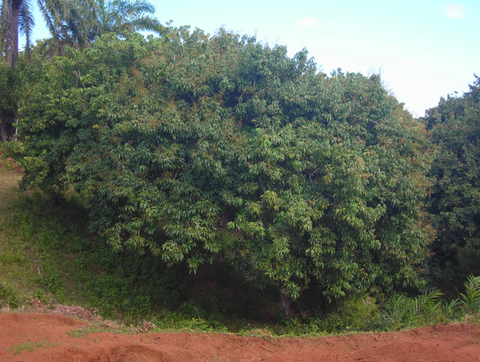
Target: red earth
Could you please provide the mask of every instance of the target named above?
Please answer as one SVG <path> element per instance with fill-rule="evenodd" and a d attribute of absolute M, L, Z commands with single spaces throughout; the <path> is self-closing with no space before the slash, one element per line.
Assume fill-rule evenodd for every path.
<path fill-rule="evenodd" d="M 138 361 L 150 362 L 189 361 L 245 362 L 264 361 L 327 361 L 420 361 L 453 362 L 480 361 L 480 326 L 460 324 L 439 325 L 400 332 L 380 333 L 368 333 L 330 337 L 302 338 L 247 337 L 228 334 L 198 333 L 140 333 L 136 334 L 104 333 L 87 333 L 85 329 L 92 326 L 87 322 L 62 315 L 36 313 L 0 313 L 0 361 Z"/>

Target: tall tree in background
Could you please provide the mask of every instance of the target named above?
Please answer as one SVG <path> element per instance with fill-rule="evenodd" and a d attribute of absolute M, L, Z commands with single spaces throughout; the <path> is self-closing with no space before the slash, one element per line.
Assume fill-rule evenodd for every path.
<path fill-rule="evenodd" d="M 5 61 L 8 67 L 13 67 L 18 60 L 18 39 L 19 31 L 26 35 L 26 47 L 29 48 L 30 44 L 30 37 L 32 29 L 34 25 L 34 20 L 30 11 L 31 7 L 29 0 L 3 0 L 0 12 L 0 55 L 5 56 Z"/>
<path fill-rule="evenodd" d="M 46 2 L 40 6 L 44 18 L 52 37 L 44 42 L 43 46 L 49 49 L 49 55 L 65 55 L 66 47 L 82 48 L 92 43 L 96 37 L 100 37 L 104 34 L 112 32 L 120 36 L 122 32 L 150 31 L 159 33 L 161 26 L 160 22 L 150 15 L 155 13 L 154 6 L 143 0 L 130 1 L 126 0 L 115 0 L 111 1 L 97 0 L 77 0 L 69 7 L 57 2 L 52 3 Z"/>
<path fill-rule="evenodd" d="M 64 55 L 66 47 L 70 46 L 78 48 L 83 46 L 88 42 L 88 38 L 82 34 L 88 33 L 95 23 L 96 13 L 96 7 L 94 2 L 88 0 L 80 2 L 68 0 L 64 2 L 60 1 L 39 1 L 39 7 L 46 25 L 52 37 L 43 44 L 49 45 L 49 49 L 56 49 L 53 52 L 54 55 Z"/>
<path fill-rule="evenodd" d="M 100 36 L 103 34 L 112 32 L 118 34 L 125 32 L 148 31 L 158 32 L 162 29 L 159 21 L 147 14 L 154 14 L 155 10 L 154 6 L 146 1 L 142 0 L 133 1 L 123 0 L 106 1 L 102 0 L 95 0 L 98 8 L 96 34 Z"/>
<path fill-rule="evenodd" d="M 458 250 L 465 247 L 469 248 L 471 253 L 475 249 L 480 249 L 480 78 L 476 77 L 474 84 L 470 86 L 470 90 L 461 97 L 450 97 L 441 100 L 438 106 L 428 110 L 426 118 L 427 127 L 431 130 L 434 144 L 437 148 L 437 155 L 431 171 L 431 176 L 434 181 L 429 209 L 437 232 L 437 239 L 433 246 L 433 251 L 445 262 L 454 262 Z"/>
<path fill-rule="evenodd" d="M 99 0 L 38 0 L 38 5 L 46 25 L 52 37 L 44 43 L 50 50 L 53 55 L 64 55 L 66 47 L 71 46 L 77 48 L 81 48 L 93 42 L 96 37 L 109 32 L 113 32 L 119 35 L 124 31 L 131 32 L 147 30 L 159 33 L 161 26 L 158 20 L 151 16 L 155 11 L 154 6 L 143 0 L 130 1 L 126 0 L 115 0 L 111 1 Z M 19 48 L 19 32 L 26 35 L 26 48 L 27 54 L 31 43 L 31 35 L 34 24 L 34 20 L 32 16 L 32 7 L 29 0 L 2 0 L 2 4 L 0 16 L 0 53 L 4 58 L 8 67 L 13 67 L 18 60 Z"/>

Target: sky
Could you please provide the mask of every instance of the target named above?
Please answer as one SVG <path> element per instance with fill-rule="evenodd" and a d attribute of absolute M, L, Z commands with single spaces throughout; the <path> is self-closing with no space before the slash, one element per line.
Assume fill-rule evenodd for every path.
<path fill-rule="evenodd" d="M 172 20 L 172 26 L 190 25 L 213 35 L 220 27 L 243 35 L 256 36 L 258 41 L 269 46 L 286 45 L 290 56 L 305 48 L 315 60 L 319 70 L 328 74 L 339 67 L 345 72 L 358 72 L 368 75 L 373 73 L 381 75 L 385 88 L 401 102 L 405 103 L 405 108 L 418 117 L 424 116 L 425 110 L 436 106 L 441 98 L 456 92 L 460 95 L 469 90 L 468 86 L 474 82 L 474 74 L 480 75 L 480 0 L 461 0 L 453 2 L 438 0 L 405 0 L 401 1 L 381 0 L 288 0 L 245 0 L 241 1 L 195 0 L 177 0 L 171 1 L 149 0 L 156 8 L 156 16 L 163 24 Z M 36 26 L 34 30 L 34 40 L 50 36 L 43 26 L 41 16 L 36 12 Z"/>

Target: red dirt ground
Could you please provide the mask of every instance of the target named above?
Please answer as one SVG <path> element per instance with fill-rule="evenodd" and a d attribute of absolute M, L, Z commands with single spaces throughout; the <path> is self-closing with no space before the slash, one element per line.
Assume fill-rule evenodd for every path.
<path fill-rule="evenodd" d="M 457 362 L 480 361 L 480 326 L 464 325 L 460 324 L 440 325 L 395 333 L 366 333 L 362 334 L 319 338 L 275 339 L 271 337 L 245 337 L 226 334 L 162 333 L 145 333 L 132 335 L 108 333 L 82 333 L 82 329 L 89 326 L 89 323 L 61 315 L 41 314 L 41 313 L 0 314 L 0 361 L 120 361 L 140 361 L 151 362 L 190 361 L 245 362 L 268 361 L 272 362 L 301 361 L 307 362 L 320 361 L 396 361 L 416 361 Z"/>

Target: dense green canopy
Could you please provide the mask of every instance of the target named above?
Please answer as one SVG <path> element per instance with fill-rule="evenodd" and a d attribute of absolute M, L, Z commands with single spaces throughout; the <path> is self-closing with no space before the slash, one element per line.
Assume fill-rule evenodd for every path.
<path fill-rule="evenodd" d="M 185 262 L 193 269 L 220 256 L 231 260 L 252 279 L 275 281 L 294 297 L 313 284 L 327 300 L 334 300 L 357 293 L 362 294 L 376 287 L 383 291 L 420 285 L 419 267 L 426 254 L 431 233 L 421 211 L 428 184 L 424 175 L 428 169 L 425 131 L 382 86 L 379 77 L 337 72 L 329 76 L 317 71 L 305 50 L 289 59 L 286 48 L 262 46 L 253 38 L 241 37 L 221 31 L 212 37 L 199 31 L 182 28 L 166 30 L 162 37 L 146 39 L 133 33 L 123 41 L 112 35 L 97 39 L 93 48 L 80 51 L 70 48 L 66 57 L 54 59 L 29 75 L 28 91 L 22 96 L 20 133 L 24 141 L 9 145 L 25 170 L 23 185 L 58 192 L 73 187 L 84 194 L 91 215 L 90 230 L 106 235 L 113 249 L 147 250 L 170 263 Z"/>
<path fill-rule="evenodd" d="M 433 142 L 437 148 L 436 158 L 430 174 L 434 182 L 432 186 L 432 192 L 429 209 L 438 235 L 434 248 L 439 257 L 448 258 L 455 254 L 454 246 L 480 248 L 480 79 L 476 76 L 476 81 L 470 87 L 470 91 L 459 97 L 450 97 L 441 100 L 438 106 L 427 111 L 426 122 L 432 133 Z"/>

